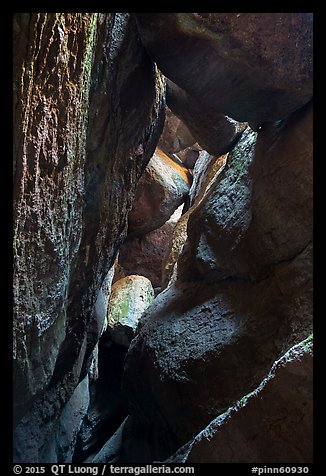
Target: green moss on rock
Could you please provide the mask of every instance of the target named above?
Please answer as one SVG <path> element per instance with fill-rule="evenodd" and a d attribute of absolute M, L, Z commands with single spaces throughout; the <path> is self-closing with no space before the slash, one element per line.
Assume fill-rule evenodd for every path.
<path fill-rule="evenodd" d="M 113 341 L 121 345 L 128 347 L 134 335 L 138 322 L 145 311 L 150 305 L 154 298 L 154 291 L 151 283 L 149 279 L 143 276 L 135 275 L 130 275 L 119 280 L 113 285 L 109 305 L 107 323 L 107 329 Z"/>

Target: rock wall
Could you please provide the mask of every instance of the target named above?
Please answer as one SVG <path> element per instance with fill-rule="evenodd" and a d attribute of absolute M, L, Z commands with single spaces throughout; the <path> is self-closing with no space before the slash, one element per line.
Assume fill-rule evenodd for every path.
<path fill-rule="evenodd" d="M 313 438 L 311 422 L 313 418 L 313 402 L 312 397 L 313 377 L 312 340 L 311 336 L 293 347 L 280 359 L 276 361 L 268 375 L 255 390 L 238 401 L 225 412 L 213 421 L 191 441 L 165 462 L 200 463 L 255 463 L 266 464 L 271 463 L 290 464 L 295 461 L 299 463 L 313 463 Z"/>
<path fill-rule="evenodd" d="M 236 401 L 256 388 L 274 363 L 291 347 L 312 332 L 312 137 L 311 133 L 312 107 L 308 106 L 280 124 L 266 125 L 258 134 L 248 129 L 230 155 L 222 174 L 217 174 L 215 184 L 189 216 L 187 229 L 188 237 L 178 261 L 178 279 L 156 298 L 139 323 L 138 332 L 127 353 L 123 385 L 132 418 L 125 435 L 128 457 L 134 462 L 165 459 Z M 132 378 L 136 373 L 142 377 L 136 380 Z"/>
<path fill-rule="evenodd" d="M 303 462 L 311 462 L 312 205 L 312 13 L 16 13 L 14 21 L 14 461 L 34 463 L 94 462 L 139 463 L 158 461 L 183 462 L 273 462 L 288 459 Z M 132 317 L 136 308 L 140 319 L 123 341 L 113 342 L 124 323 L 120 311 L 122 299 L 115 301 L 122 318 L 105 332 L 112 281 L 119 287 L 117 257 L 119 249 L 128 274 L 148 273 L 156 286 L 148 283 L 150 300 L 139 310 L 143 287 L 132 286 Z M 171 228 L 165 223 L 180 204 L 184 204 L 182 217 Z M 166 107 L 164 99 L 179 119 L 169 113 L 160 145 L 170 156 L 156 148 L 162 131 Z M 165 258 L 154 250 L 164 241 Z M 131 281 L 120 268 L 120 284 Z M 133 281 L 149 281 L 140 275 Z"/>
<path fill-rule="evenodd" d="M 16 461 L 41 462 L 43 447 L 64 405 L 69 399 L 78 383 L 87 373 L 94 347 L 100 336 L 105 316 L 105 305 L 101 315 L 94 312 L 94 306 L 124 235 L 137 181 L 153 153 L 163 126 L 164 84 L 140 42 L 134 19 L 128 14 L 33 13 L 15 15 L 14 113 L 15 132 L 14 241 L 15 264 L 14 275 L 14 395 L 16 431 L 14 448 Z"/>
<path fill-rule="evenodd" d="M 200 103 L 202 109 L 206 109 L 206 113 L 219 111 L 237 121 L 248 122 L 255 128 L 264 122 L 282 119 L 304 105 L 312 98 L 313 90 L 312 75 L 313 17 L 312 13 L 136 13 L 136 19 L 143 43 L 164 74 L 187 93 L 192 98 Z"/>

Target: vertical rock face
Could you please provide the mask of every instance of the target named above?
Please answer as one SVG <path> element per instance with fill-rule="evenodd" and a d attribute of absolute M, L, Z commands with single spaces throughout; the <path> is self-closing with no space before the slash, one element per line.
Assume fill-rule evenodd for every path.
<path fill-rule="evenodd" d="M 89 386 L 89 380 L 87 375 L 84 380 L 82 380 L 76 388 L 70 399 L 64 407 L 51 436 L 48 440 L 43 451 L 45 461 L 64 461 L 68 463 L 72 462 L 72 458 L 74 453 L 78 433 L 79 433 L 83 419 L 87 412 L 90 403 Z"/>
<path fill-rule="evenodd" d="M 121 378 L 124 360 L 127 349 L 111 342 L 107 333 L 103 333 L 98 345 L 98 378 L 95 380 L 90 380 L 89 391 L 89 404 L 87 412 L 82 422 L 77 439 L 73 458 L 73 462 L 78 464 L 95 455 L 105 443 L 113 434 L 127 415 L 121 392 Z"/>
<path fill-rule="evenodd" d="M 236 401 L 256 388 L 274 363 L 291 347 L 311 333 L 312 327 L 312 183 L 312 139 L 311 130 L 312 108 L 306 107 L 282 123 L 268 124 L 257 134 L 248 129 L 229 156 L 227 165 L 198 205 L 188 217 L 188 238 L 178 262 L 178 280 L 158 296 L 139 323 L 138 332 L 128 351 L 124 379 L 124 387 L 132 416 L 126 436 L 127 453 L 131 461 L 158 459 L 166 457 L 187 441 Z M 136 373 L 142 377 L 136 381 L 133 377 Z"/>
<path fill-rule="evenodd" d="M 27 463 L 100 461 L 142 463 L 155 461 L 194 462 L 311 461 L 311 343 L 312 321 L 312 65 L 312 13 L 18 13 L 14 15 L 14 417 L 14 461 Z M 147 261 L 146 242 L 157 246 L 152 230 L 167 241 L 161 227 L 182 202 L 189 208 L 174 229 L 163 264 L 162 287 L 168 286 L 156 296 L 150 284 L 134 287 L 116 301 L 116 317 L 124 315 L 126 302 L 134 317 L 143 296 L 146 309 L 137 325 L 135 337 L 114 341 L 116 328 L 103 334 L 116 256 L 123 242 L 128 255 L 128 240 L 139 239 L 141 257 Z M 192 171 L 156 148 L 163 128 L 166 84 L 168 106 L 182 121 L 171 116 L 160 144 L 170 153 L 199 141 L 180 155 Z M 171 129 L 177 124 L 176 138 Z M 154 276 L 159 282 L 161 270 Z"/>
<path fill-rule="evenodd" d="M 15 308 L 14 327 L 14 399 L 18 417 L 24 413 L 32 400 L 49 382 L 53 373 L 60 346 L 65 339 L 69 282 L 73 261 L 79 246 L 82 232 L 82 211 L 84 187 L 84 173 L 88 103 L 91 74 L 92 52 L 94 46 L 97 17 L 93 15 L 18 14 L 15 19 L 17 27 L 15 77 L 15 138 L 14 239 L 15 266 L 14 275 Z"/>
<path fill-rule="evenodd" d="M 126 229 L 126 222 L 137 181 L 155 149 L 162 127 L 163 83 L 139 41 L 134 20 L 127 14 L 32 13 L 14 15 L 14 118 L 15 122 L 14 153 L 14 260 L 14 393 L 16 433 L 15 456 L 16 461 L 43 462 L 42 449 L 64 404 L 68 401 L 79 381 L 86 375 L 93 349 L 102 330 L 105 315 L 99 316 L 94 307 Z"/>

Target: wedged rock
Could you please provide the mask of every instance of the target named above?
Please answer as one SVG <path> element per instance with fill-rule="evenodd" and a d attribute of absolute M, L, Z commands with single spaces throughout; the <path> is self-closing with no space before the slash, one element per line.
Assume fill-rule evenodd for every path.
<path fill-rule="evenodd" d="M 189 203 L 190 207 L 177 222 L 170 239 L 162 263 L 162 290 L 177 279 L 177 260 L 187 239 L 187 224 L 190 215 L 200 203 L 213 185 L 220 180 L 220 175 L 223 171 L 227 160 L 228 154 L 217 158 L 209 154 L 205 151 L 201 151 L 193 172 L 193 181 L 189 193 Z"/>
<path fill-rule="evenodd" d="M 202 149 L 196 142 L 193 146 L 190 146 L 178 152 L 177 155 L 181 160 L 186 167 L 190 169 L 193 169 Z"/>
<path fill-rule="evenodd" d="M 119 427 L 118 429 L 112 436 L 103 446 L 99 452 L 93 457 L 86 462 L 95 463 L 100 463 L 115 462 L 120 457 L 123 450 L 122 447 L 122 436 L 125 424 L 128 417 L 126 418 Z"/>
<path fill-rule="evenodd" d="M 98 363 L 98 378 L 94 381 L 90 382 L 90 400 L 88 409 L 82 423 L 77 437 L 73 461 L 76 464 L 84 462 L 95 455 L 115 432 L 126 416 L 125 402 L 121 393 L 121 379 L 126 351 L 126 348 L 112 342 L 107 333 L 104 333 L 99 342 Z"/>
<path fill-rule="evenodd" d="M 188 128 L 195 140 L 202 148 L 211 154 L 217 156 L 225 154 L 232 149 L 241 136 L 241 134 L 247 126 L 247 122 L 238 122 L 222 113 L 218 110 L 212 108 L 195 99 L 184 90 L 171 81 L 167 80 L 166 100 L 169 107 L 183 122 Z"/>
<path fill-rule="evenodd" d="M 241 140 L 229 156 L 227 165 L 222 174 L 218 185 L 191 215 L 188 225 L 189 246 L 184 260 L 179 262 L 179 269 L 184 266 L 189 269 L 189 278 L 197 273 L 205 279 L 223 279 L 231 277 L 244 277 L 255 280 L 269 274 L 274 266 L 281 262 L 289 260 L 301 253 L 312 241 L 312 106 L 307 106 L 282 123 L 266 124 L 259 133 L 256 146 L 255 135 L 249 128 L 245 131 Z M 254 154 L 254 163 L 250 163 Z M 185 268 L 184 276 L 188 273 Z"/>
<path fill-rule="evenodd" d="M 194 144 L 195 140 L 186 125 L 176 116 L 173 113 L 168 107 L 166 107 L 165 114 L 165 121 L 163 130 L 158 143 L 158 148 L 168 155 L 178 152 Z"/>
<path fill-rule="evenodd" d="M 114 264 L 114 278 L 113 276 L 112 284 L 113 284 L 120 279 L 121 279 L 125 277 L 125 274 L 123 268 L 119 263 L 119 253 L 118 251 Z M 135 274 L 137 274 L 136 272 Z"/>
<path fill-rule="evenodd" d="M 284 118 L 307 103 L 313 96 L 313 13 L 136 13 L 136 19 L 142 41 L 151 56 L 165 76 L 175 83 L 201 104 L 204 109 L 220 112 L 238 121 L 259 125 L 267 121 L 276 121 Z"/>
<path fill-rule="evenodd" d="M 248 129 L 228 158 L 226 167 L 191 214 L 188 221 L 188 237 L 178 261 L 178 280 L 158 295 L 139 323 L 136 334 L 128 351 L 123 379 L 123 388 L 128 402 L 132 425 L 129 431 L 137 445 L 128 447 L 129 461 L 141 461 L 142 457 L 154 460 L 163 460 L 172 454 L 236 401 L 256 388 L 275 362 L 290 348 L 312 332 L 312 226 L 311 221 L 312 191 L 312 164 L 311 107 L 298 112 L 281 124 L 267 125 L 257 134 Z M 134 379 L 135 374 L 142 376 L 141 380 Z M 138 452 L 143 447 L 143 456 Z"/>
<path fill-rule="evenodd" d="M 311 337 L 291 348 L 286 354 L 277 361 L 257 389 L 240 399 L 225 412 L 214 420 L 191 441 L 164 463 L 171 463 L 269 463 L 296 464 L 313 462 L 313 434 L 312 430 L 313 412 L 313 373 L 312 340 Z"/>
<path fill-rule="evenodd" d="M 168 156 L 157 148 L 154 154 L 146 168 L 138 184 L 132 209 L 129 215 L 129 236 L 140 236 L 161 227 L 171 216 L 176 209 L 182 204 L 188 194 L 191 183 L 191 175 L 187 168 L 175 162 Z"/>
<path fill-rule="evenodd" d="M 56 461 L 60 463 L 71 463 L 75 449 L 76 442 L 78 433 L 82 424 L 83 419 L 87 412 L 90 400 L 89 389 L 89 380 L 87 375 L 85 378 L 76 388 L 70 399 L 63 409 L 53 434 L 49 439 L 43 452 L 44 454 L 44 460 L 51 461 Z"/>
<path fill-rule="evenodd" d="M 158 295 L 149 310 L 140 321 L 137 334 L 132 342 L 127 355 L 123 381 L 124 393 L 128 402 L 129 412 L 135 421 L 132 431 L 133 439 L 141 441 L 139 445 L 145 449 L 149 459 L 163 459 L 172 454 L 217 416 L 225 412 L 232 403 L 256 388 L 275 360 L 281 356 L 285 350 L 307 335 L 312 329 L 311 304 L 312 300 L 311 277 L 306 274 L 311 257 L 307 251 L 291 262 L 280 265 L 275 276 L 256 284 L 241 280 L 227 280 L 216 283 L 199 282 L 185 283 L 177 281 Z M 141 462 L 143 455 L 129 447 L 129 461 Z M 141 380 L 134 379 L 135 374 L 142 376 Z M 151 435 L 147 441 L 145 435 Z"/>
<path fill-rule="evenodd" d="M 249 171 L 249 167 L 253 160 L 257 138 L 257 133 L 248 128 L 244 132 L 241 139 L 233 150 L 229 154 L 227 160 L 227 166 L 212 182 L 209 193 L 205 194 L 205 198 L 191 213 L 188 224 L 188 240 L 178 264 L 180 272 L 184 279 L 198 279 L 203 275 L 205 280 L 213 280 L 224 279 L 230 276 L 241 278 L 249 274 L 244 262 L 247 250 L 241 253 L 242 249 L 237 253 L 237 247 L 241 247 L 252 219 L 251 197 L 252 185 L 252 179 Z M 198 187 L 202 192 L 204 187 Z M 201 180 L 200 173 L 197 179 Z"/>
<path fill-rule="evenodd" d="M 187 238 L 187 226 L 189 215 L 189 211 L 183 214 L 175 225 L 173 229 L 170 237 L 167 243 L 165 253 L 162 259 L 161 268 L 161 288 L 164 289 L 175 280 L 177 276 L 177 272 L 176 265 L 178 257 Z"/>
<path fill-rule="evenodd" d="M 153 287 L 149 279 L 143 276 L 135 275 L 130 275 L 117 281 L 112 287 L 109 304 L 107 320 L 107 331 L 113 342 L 128 348 L 133 337 L 139 320 L 144 312 L 150 305 L 154 298 L 154 292 Z"/>
<path fill-rule="evenodd" d="M 14 400 L 15 450 L 20 462 L 44 462 L 42 452 L 64 407 L 79 383 L 87 374 L 101 329 L 101 323 L 95 305 L 119 247 L 126 234 L 127 219 L 138 180 L 154 151 L 163 127 L 165 103 L 164 97 L 165 85 L 162 77 L 141 44 L 134 19 L 129 13 L 16 13 L 15 17 L 14 48 L 14 171 Z M 25 440 L 29 446 L 19 446 Z"/>
<path fill-rule="evenodd" d="M 139 275 L 147 277 L 151 281 L 153 288 L 160 287 L 162 278 L 162 262 L 168 247 L 171 236 L 177 223 L 180 218 L 182 211 L 182 204 L 173 214 L 167 222 L 161 227 L 141 237 L 131 237 L 126 239 L 119 251 L 119 264 L 122 268 L 125 275 Z"/>
<path fill-rule="evenodd" d="M 207 151 L 202 151 L 199 155 L 194 167 L 193 174 L 193 181 L 189 193 L 190 200 L 189 201 L 190 206 L 194 205 L 197 200 L 197 203 L 200 199 L 206 192 L 206 190 L 210 183 L 213 184 L 217 177 L 216 176 L 222 172 L 226 164 L 228 154 L 218 157 L 210 155 Z"/>

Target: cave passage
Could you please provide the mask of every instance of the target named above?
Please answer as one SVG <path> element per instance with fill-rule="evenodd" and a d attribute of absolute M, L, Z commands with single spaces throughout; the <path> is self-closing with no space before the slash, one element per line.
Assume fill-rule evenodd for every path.
<path fill-rule="evenodd" d="M 313 112 L 312 13 L 15 13 L 13 21 L 14 47 L 14 224 L 13 463 L 89 464 L 108 463 L 116 465 L 155 463 L 159 464 L 232 463 L 311 465 L 312 461 L 312 358 L 313 352 L 312 285 L 312 118 Z"/>

